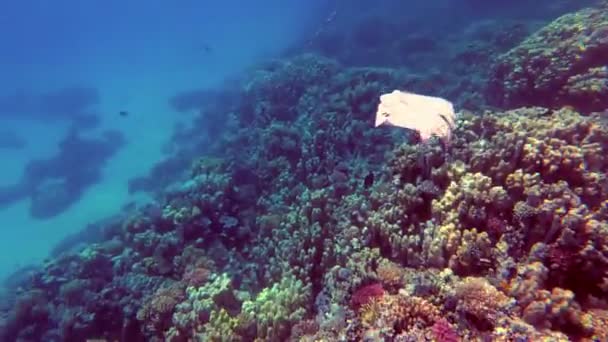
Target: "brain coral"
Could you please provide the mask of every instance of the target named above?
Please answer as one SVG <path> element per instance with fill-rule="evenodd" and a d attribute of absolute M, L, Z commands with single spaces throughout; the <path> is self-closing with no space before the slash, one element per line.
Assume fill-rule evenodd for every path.
<path fill-rule="evenodd" d="M 531 105 L 539 105 L 549 107 L 569 105 L 586 112 L 604 110 L 608 105 L 608 24 L 608 2 L 603 2 L 596 7 L 588 8 L 562 16 L 549 24 L 500 57 L 493 70 L 491 80 L 485 95 L 492 104 L 512 108 Z"/>

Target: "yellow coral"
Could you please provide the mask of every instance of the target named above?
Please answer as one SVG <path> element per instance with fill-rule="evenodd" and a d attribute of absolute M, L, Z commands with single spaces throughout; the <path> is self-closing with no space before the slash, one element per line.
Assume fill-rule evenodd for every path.
<path fill-rule="evenodd" d="M 289 330 L 294 323 L 300 320 L 304 317 L 306 303 L 310 296 L 310 285 L 305 285 L 299 280 L 292 275 L 286 275 L 280 282 L 275 284 L 271 287 L 263 289 L 254 300 L 245 301 L 242 306 L 241 319 L 245 322 L 253 322 L 257 327 L 258 337 L 266 341 L 280 341 L 287 337 Z"/>
<path fill-rule="evenodd" d="M 596 309 L 597 310 L 590 310 L 589 314 L 590 324 L 593 330 L 593 335 L 589 338 L 584 339 L 583 341 L 608 341 L 608 311 Z"/>
<path fill-rule="evenodd" d="M 362 325 L 365 329 L 371 326 L 376 322 L 381 315 L 382 311 L 384 308 L 383 301 L 383 297 L 373 297 L 360 308 L 359 313 Z"/>
<path fill-rule="evenodd" d="M 243 340 L 235 333 L 235 329 L 239 326 L 239 321 L 238 317 L 232 317 L 223 309 L 211 312 L 209 322 L 204 325 L 204 332 L 197 334 L 197 340 L 201 341 L 218 342 L 238 342 Z"/>

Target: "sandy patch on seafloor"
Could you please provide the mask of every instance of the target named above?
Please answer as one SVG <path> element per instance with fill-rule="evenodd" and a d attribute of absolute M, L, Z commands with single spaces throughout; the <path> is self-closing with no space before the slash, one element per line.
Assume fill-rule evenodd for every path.
<path fill-rule="evenodd" d="M 29 215 L 30 199 L 20 201 L 0 211 L 0 226 L 4 229 L 0 242 L 0 278 L 22 266 L 43 260 L 54 246 L 67 235 L 77 232 L 90 223 L 119 212 L 126 203 L 133 200 L 142 201 L 146 199 L 145 195 L 139 194 L 132 196 L 128 194 L 127 184 L 130 178 L 143 174 L 161 158 L 161 146 L 170 136 L 177 116 L 170 111 L 166 104 L 166 100 L 175 90 L 149 87 L 142 84 L 134 85 L 129 89 L 138 89 L 136 93 L 126 94 L 122 91 L 114 94 L 104 89 L 112 89 L 112 83 L 98 84 L 99 88 L 104 90 L 104 101 L 100 107 L 101 111 L 104 115 L 102 126 L 98 131 L 106 129 L 119 129 L 125 136 L 127 143 L 105 166 L 101 182 L 90 187 L 83 195 L 81 199 L 64 212 L 47 220 L 34 220 Z M 25 150 L 12 152 L 4 158 L 11 160 L 9 166 L 0 171 L 2 178 L 2 185 L 10 184 L 18 180 L 25 164 L 30 158 L 47 158 L 57 151 L 55 146 L 67 129 L 64 125 L 58 125 L 51 130 L 47 127 L 44 135 L 39 135 Z M 118 110 L 128 109 L 132 114 L 125 118 L 118 115 Z M 30 130 L 37 130 L 37 125 L 30 123 Z"/>

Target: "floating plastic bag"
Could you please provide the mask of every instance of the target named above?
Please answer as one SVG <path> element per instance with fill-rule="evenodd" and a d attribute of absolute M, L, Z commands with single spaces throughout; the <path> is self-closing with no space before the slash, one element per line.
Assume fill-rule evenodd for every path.
<path fill-rule="evenodd" d="M 422 141 L 425 142 L 432 136 L 437 136 L 442 139 L 446 143 L 450 141 L 455 122 L 456 115 L 452 103 L 442 98 L 415 94 L 396 90 L 391 93 L 381 95 L 375 122 L 376 127 L 384 124 L 401 127 L 414 130 L 419 132 Z"/>

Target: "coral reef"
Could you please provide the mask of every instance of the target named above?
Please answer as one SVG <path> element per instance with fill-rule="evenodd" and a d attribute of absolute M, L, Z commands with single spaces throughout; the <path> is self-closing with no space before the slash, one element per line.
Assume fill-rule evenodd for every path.
<path fill-rule="evenodd" d="M 0 340 L 78 341 L 87 339 L 173 341 L 603 341 L 608 337 L 608 156 L 608 124 L 604 113 L 590 113 L 562 97 L 528 107 L 486 110 L 460 111 L 449 144 L 434 137 L 422 143 L 414 132 L 372 126 L 380 95 L 394 89 L 414 87 L 436 80 L 411 74 L 406 68 L 357 67 L 311 53 L 265 63 L 240 84 L 237 101 L 215 109 L 228 118 L 228 129 L 196 159 L 178 162 L 179 175 L 159 167 L 163 187 L 152 204 L 128 209 L 120 218 L 107 222 L 94 239 L 78 248 L 72 240 L 43 265 L 13 277 L 0 302 Z M 603 18 L 602 5 L 560 18 L 504 56 L 513 56 L 544 34 L 558 34 L 556 27 L 575 18 Z M 514 44 L 521 31 L 512 36 L 491 34 L 489 39 Z M 376 44 L 360 30 L 356 38 L 363 44 Z M 574 40 L 561 40 L 562 51 L 569 51 Z M 201 94 L 182 100 L 189 109 Z M 510 105 L 535 104 L 522 98 Z M 584 83 L 584 77 L 571 80 Z"/>
<path fill-rule="evenodd" d="M 579 110 L 587 112 L 604 110 L 608 104 L 606 100 L 608 92 L 608 72 L 606 68 L 608 49 L 608 4 L 604 1 L 598 5 L 572 13 L 565 14 L 529 37 L 523 42 L 500 57 L 492 74 L 492 81 L 487 90 L 488 99 L 494 104 L 513 108 L 532 105 L 550 107 L 573 106 Z"/>

